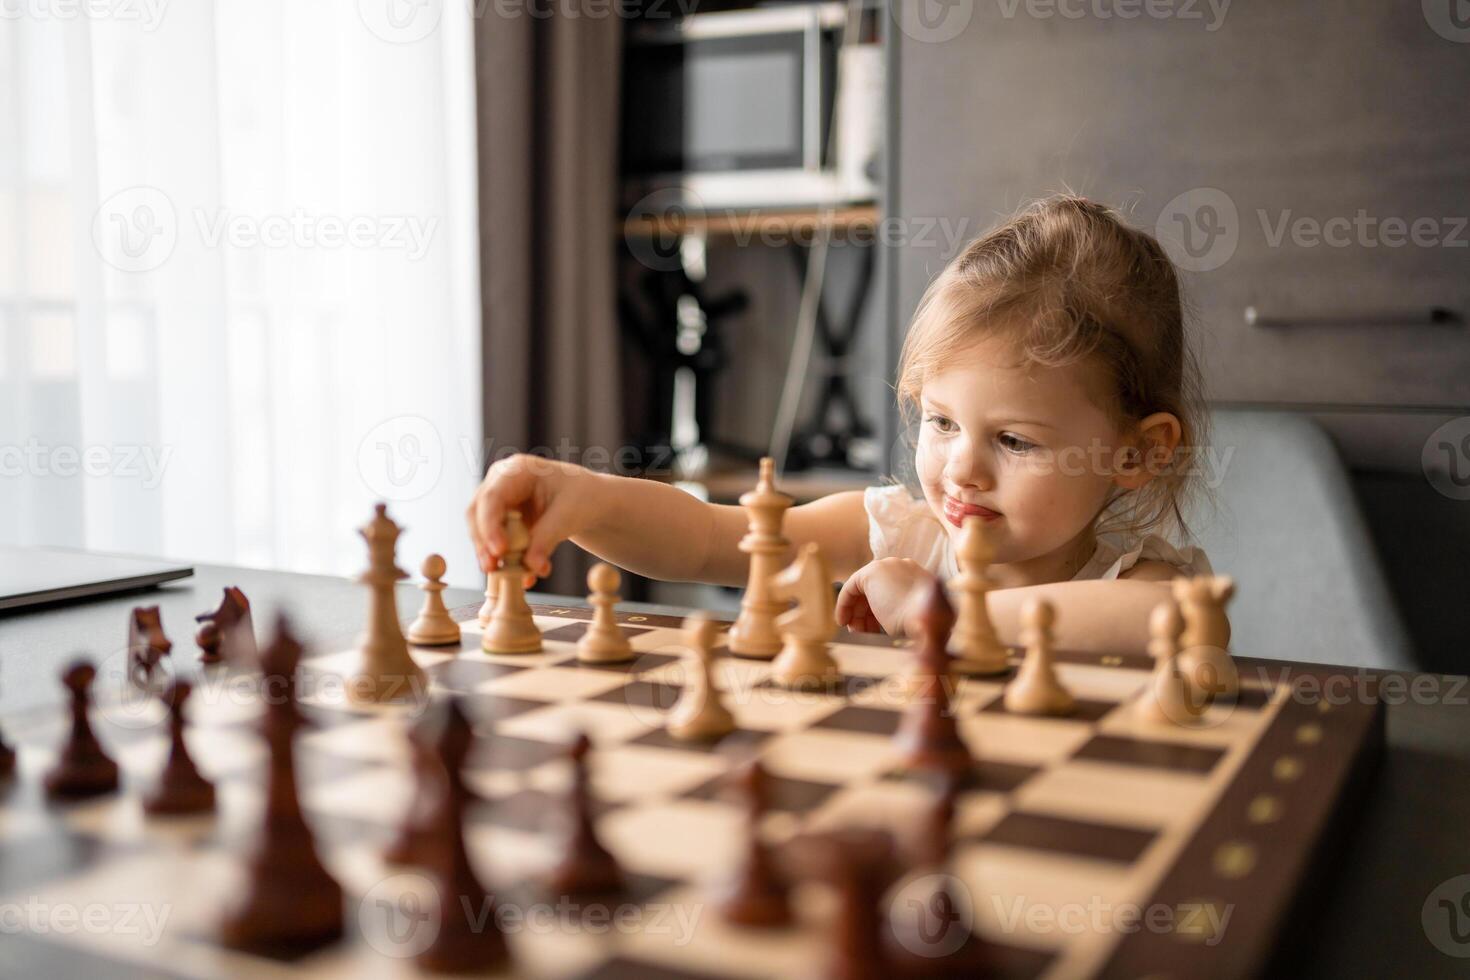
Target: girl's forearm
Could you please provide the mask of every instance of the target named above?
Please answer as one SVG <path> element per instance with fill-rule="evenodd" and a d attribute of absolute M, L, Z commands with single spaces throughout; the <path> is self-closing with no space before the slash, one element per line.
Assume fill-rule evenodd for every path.
<path fill-rule="evenodd" d="M 584 492 L 596 495 L 598 517 L 589 528 L 572 536 L 574 543 L 602 559 L 647 578 L 671 581 L 695 581 L 737 586 L 745 583 L 748 558 L 737 547 L 746 529 L 746 518 L 741 508 L 707 503 L 676 487 L 655 481 L 605 474 L 592 474 Z"/>
<path fill-rule="evenodd" d="M 1132 580 L 1093 580 L 1064 582 L 996 590 L 987 594 L 987 607 L 998 636 L 1003 643 L 1020 644 L 1022 610 L 1029 599 L 1042 598 L 1052 603 L 1056 612 L 1053 628 L 1055 648 L 1092 652 L 1140 652 L 1146 649 L 1149 638 L 1148 623 L 1153 610 L 1172 595 L 1169 582 Z"/>

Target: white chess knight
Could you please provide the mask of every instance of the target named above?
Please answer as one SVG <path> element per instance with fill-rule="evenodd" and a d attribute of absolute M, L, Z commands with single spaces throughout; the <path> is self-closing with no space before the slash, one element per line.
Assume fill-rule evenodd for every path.
<path fill-rule="evenodd" d="M 830 568 L 816 544 L 807 543 L 793 563 L 770 580 L 770 595 L 777 600 L 795 600 L 796 605 L 778 617 L 776 625 L 783 639 L 782 649 L 773 663 L 771 679 L 780 685 L 794 688 L 826 686 L 840 679 L 841 674 L 837 663 L 830 653 L 829 644 L 837 630 L 834 613 L 835 599 Z"/>
<path fill-rule="evenodd" d="M 734 718 L 722 702 L 713 674 L 713 649 L 716 627 L 706 614 L 696 613 L 684 621 L 684 641 L 691 651 L 692 663 L 687 675 L 682 694 L 667 716 L 666 725 L 669 735 L 682 740 L 711 740 L 721 738 L 734 730 Z"/>
<path fill-rule="evenodd" d="M 1226 576 L 1197 576 L 1190 578 L 1176 578 L 1172 584 L 1174 598 L 1178 602 L 1184 623 L 1178 658 L 1179 669 L 1191 691 L 1191 699 L 1203 705 L 1216 698 L 1231 699 L 1238 693 L 1238 670 L 1228 650 L 1232 630 L 1224 608 L 1235 592 L 1233 578 Z"/>
<path fill-rule="evenodd" d="M 1156 607 L 1150 618 L 1149 653 L 1155 658 L 1155 670 L 1135 705 L 1139 720 L 1152 724 L 1186 726 L 1197 723 L 1205 706 L 1203 702 L 1196 703 L 1177 665 L 1180 636 L 1184 628 L 1184 622 L 1177 602 L 1170 598 Z"/>
<path fill-rule="evenodd" d="M 396 583 L 408 575 L 395 564 L 396 541 L 402 530 L 386 515 L 386 504 L 377 503 L 373 520 L 358 531 L 369 547 L 369 567 L 356 579 L 370 588 L 369 613 L 366 631 L 360 641 L 358 667 L 348 682 L 348 695 L 352 700 L 371 703 L 417 698 L 427 691 L 424 672 L 411 657 L 398 619 L 395 592 Z"/>

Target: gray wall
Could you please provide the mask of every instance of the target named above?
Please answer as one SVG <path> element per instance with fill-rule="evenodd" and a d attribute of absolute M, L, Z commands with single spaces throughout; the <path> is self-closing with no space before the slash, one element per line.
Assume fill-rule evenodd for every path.
<path fill-rule="evenodd" d="M 1117 10 L 1116 0 L 1062 0 L 1064 8 L 1088 15 L 1065 18 L 1051 1 L 977 0 L 950 6 L 971 19 L 958 36 L 938 42 L 921 26 L 898 34 L 897 181 L 890 212 L 913 219 L 969 218 L 976 234 L 1028 199 L 1067 188 L 1127 209 L 1137 225 L 1159 231 L 1176 258 L 1198 270 L 1185 273 L 1210 395 L 1220 401 L 1333 407 L 1335 428 L 1369 463 L 1411 466 L 1433 425 L 1470 405 L 1470 329 L 1406 325 L 1399 315 L 1438 306 L 1470 310 L 1470 178 L 1470 113 L 1470 29 L 1460 43 L 1440 35 L 1418 1 L 1358 0 L 1333 5 L 1292 0 L 1176 4 L 1195 17 L 1098 17 L 1094 9 Z M 923 288 L 951 255 L 936 247 L 903 248 L 897 267 L 895 329 L 901 334 Z M 1362 211 L 1371 219 L 1421 220 L 1420 237 L 1436 244 L 1388 246 L 1381 229 L 1343 228 Z M 1328 317 L 1323 325 L 1263 328 L 1242 321 L 1248 304 L 1273 314 Z M 1350 244 L 1338 248 L 1289 229 L 1300 217 L 1319 223 L 1336 217 Z M 1389 312 L 1388 326 L 1346 326 L 1344 315 Z M 1192 223 L 1194 254 L 1184 250 L 1182 219 Z M 1221 233 L 1206 239 L 1198 222 L 1212 217 Z M 1284 217 L 1289 228 L 1278 243 L 1271 240 Z"/>

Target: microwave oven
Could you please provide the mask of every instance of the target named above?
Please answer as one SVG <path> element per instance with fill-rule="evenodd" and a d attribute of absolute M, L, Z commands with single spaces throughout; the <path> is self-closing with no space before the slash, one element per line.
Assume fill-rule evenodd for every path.
<path fill-rule="evenodd" d="M 842 49 L 848 4 L 828 2 L 689 15 L 676 21 L 640 24 L 629 32 L 624 55 L 624 89 L 621 148 L 625 206 L 652 193 L 676 189 L 692 209 L 791 207 L 862 202 L 875 199 L 882 98 L 881 53 L 876 43 L 858 43 Z"/>

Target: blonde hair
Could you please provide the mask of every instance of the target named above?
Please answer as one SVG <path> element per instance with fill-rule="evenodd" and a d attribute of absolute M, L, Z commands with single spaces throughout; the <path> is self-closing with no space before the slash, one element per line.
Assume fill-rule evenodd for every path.
<path fill-rule="evenodd" d="M 1136 491 L 1116 487 L 1098 516 L 1098 530 L 1141 534 L 1155 529 L 1189 534 L 1183 511 L 1189 498 L 1200 492 L 1192 458 L 1206 438 L 1207 421 L 1197 365 L 1186 344 L 1183 304 L 1175 268 L 1155 238 L 1126 224 L 1116 211 L 1081 197 L 1057 196 L 1032 203 L 1005 223 L 972 242 L 927 288 L 902 346 L 897 389 L 900 407 L 910 424 L 916 419 L 920 391 L 926 378 L 959 351 L 984 337 L 1006 335 L 1029 362 L 1052 367 L 1084 362 L 1101 367 L 1109 389 L 1096 400 L 1121 425 L 1157 412 L 1173 413 L 1182 425 L 1181 445 L 1166 464 L 1149 466 L 1154 478 Z"/>

